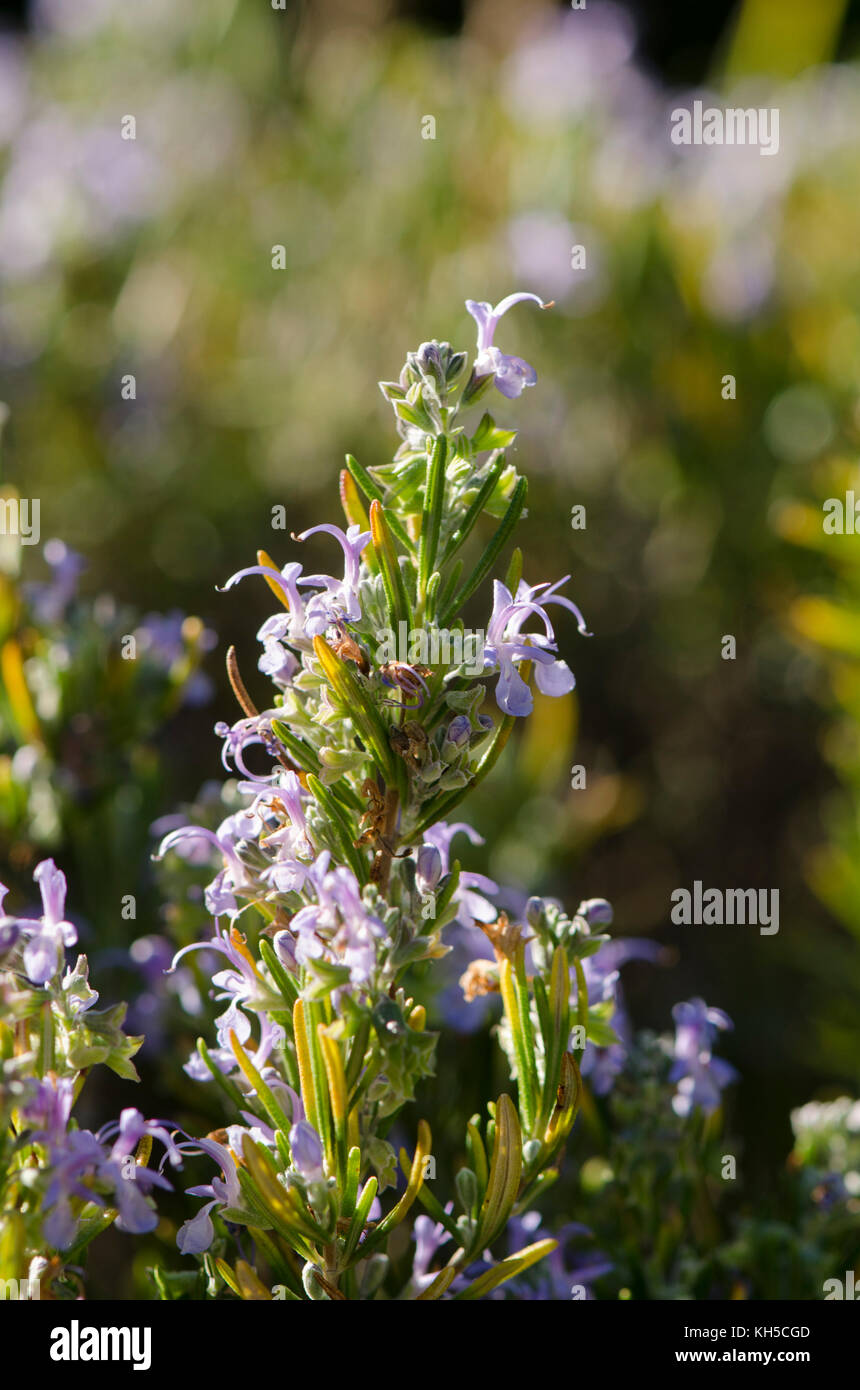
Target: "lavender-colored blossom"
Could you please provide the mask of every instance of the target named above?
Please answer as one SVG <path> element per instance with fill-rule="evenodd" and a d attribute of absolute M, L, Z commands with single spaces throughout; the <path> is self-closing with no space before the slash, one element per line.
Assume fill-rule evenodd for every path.
<path fill-rule="evenodd" d="M 68 1126 L 74 1095 L 74 1078 L 68 1077 L 31 1083 L 31 1093 L 21 1110 L 26 1124 L 33 1128 L 28 1140 L 46 1146 L 49 1180 L 42 1204 L 46 1214 L 43 1224 L 43 1235 L 48 1244 L 58 1249 L 68 1248 L 78 1233 L 78 1220 L 71 1205 L 74 1198 L 103 1207 L 108 1204 L 98 1185 L 109 1188 L 111 1205 L 118 1210 L 117 1228 L 139 1235 L 155 1228 L 159 1216 L 147 1200 L 148 1191 L 155 1186 L 169 1190 L 171 1185 L 160 1173 L 144 1165 L 135 1165 L 133 1172 L 127 1176 L 127 1163 L 141 1139 L 148 1135 L 164 1144 L 167 1158 L 176 1166 L 181 1166 L 181 1153 L 161 1121 L 146 1121 L 137 1109 L 124 1109 L 118 1122 L 113 1122 L 95 1134 L 87 1130 L 68 1130 Z"/>
<path fill-rule="evenodd" d="M 243 1203 L 235 1157 L 230 1148 L 210 1139 L 199 1139 L 181 1143 L 178 1147 L 185 1156 L 203 1152 L 214 1161 L 221 1171 L 221 1177 L 213 1178 L 210 1184 L 198 1185 L 186 1189 L 189 1195 L 206 1197 L 210 1199 L 196 1215 L 185 1222 L 177 1234 L 177 1246 L 183 1254 L 200 1254 L 208 1249 L 214 1238 L 214 1227 L 209 1213 L 217 1206 L 242 1209 Z"/>
<path fill-rule="evenodd" d="M 441 1246 L 450 1241 L 451 1237 L 443 1224 L 434 1222 L 431 1217 L 421 1213 L 414 1221 L 412 1234 L 415 1244 L 411 1283 L 412 1290 L 415 1296 L 421 1293 L 434 1282 L 437 1273 L 430 1272 L 429 1267 Z M 453 1212 L 453 1202 L 449 1202 L 444 1210 L 449 1214 Z"/>
<path fill-rule="evenodd" d="M 555 591 L 568 580 L 568 576 L 553 585 L 546 583 L 530 587 L 521 580 L 515 598 L 501 581 L 494 581 L 494 601 L 484 649 L 484 673 L 500 672 L 495 693 L 498 705 L 507 714 L 523 718 L 533 710 L 533 697 L 528 685 L 517 670 L 517 664 L 523 661 L 534 662 L 536 683 L 542 694 L 556 697 L 572 691 L 576 680 L 565 663 L 558 658 L 553 629 L 544 607 L 551 603 L 562 605 L 574 614 L 580 632 L 589 636 L 580 610 L 568 599 Z M 522 626 L 533 615 L 544 624 L 544 633 L 522 635 Z"/>
<path fill-rule="evenodd" d="M 259 780 L 273 780 L 276 774 L 261 777 L 250 770 L 246 765 L 244 759 L 245 749 L 250 746 L 260 745 L 269 748 L 271 743 L 271 736 L 268 730 L 268 720 L 262 716 L 243 718 L 231 726 L 222 721 L 217 722 L 213 731 L 223 740 L 222 753 L 222 764 L 229 772 L 231 760 L 244 777 Z M 259 824 L 250 833 L 259 833 Z"/>
<path fill-rule="evenodd" d="M 6 886 L 0 883 L 0 963 L 2 963 L 15 947 L 22 936 L 22 928 L 17 920 L 3 915 L 3 904 L 9 890 Z"/>
<path fill-rule="evenodd" d="M 512 1296 L 519 1300 L 570 1300 L 573 1290 L 578 1287 L 585 1288 L 586 1300 L 593 1300 L 592 1284 L 612 1270 L 614 1266 L 607 1256 L 599 1250 L 569 1250 L 574 1239 L 592 1236 L 588 1227 L 576 1222 L 567 1223 L 556 1233 L 543 1228 L 541 1213 L 532 1211 L 511 1219 L 508 1228 L 508 1241 L 510 1253 L 553 1235 L 558 1242 L 558 1247 L 523 1276 L 507 1282 L 492 1297 L 504 1299 Z"/>
<path fill-rule="evenodd" d="M 591 926 L 598 926 L 611 925 L 614 916 L 612 906 L 607 900 L 599 898 L 582 901 L 577 909 L 576 916 L 581 917 Z"/>
<path fill-rule="evenodd" d="M 630 960 L 658 961 L 662 953 L 661 945 L 647 939 L 617 939 L 606 943 L 594 955 L 583 958 L 582 965 L 590 1004 L 612 1001 L 615 1006 L 611 1024 L 619 1040 L 602 1048 L 588 1041 L 581 1063 L 582 1075 L 587 1076 L 594 1094 L 605 1095 L 611 1090 L 617 1076 L 624 1068 L 632 1039 L 632 1028 L 625 1008 L 620 983 L 620 968 Z M 597 899 L 581 904 L 576 915 L 583 916 L 590 912 L 594 913 L 598 922 L 612 918 L 611 906 L 603 900 Z M 575 1007 L 576 997 L 575 990 L 570 1001 Z"/>
<path fill-rule="evenodd" d="M 216 917 L 224 914 L 234 917 L 240 912 L 235 895 L 244 890 L 253 896 L 254 884 L 238 853 L 237 844 L 244 837 L 245 827 L 242 821 L 237 825 L 234 818 L 228 818 L 219 828 L 217 833 L 201 826 L 185 825 L 171 831 L 161 842 L 154 858 L 159 859 L 185 841 L 206 840 L 221 853 L 225 862 L 224 867 L 205 890 L 205 901 L 210 912 Z"/>
<path fill-rule="evenodd" d="M 77 595 L 79 575 L 85 567 L 85 561 L 81 555 L 67 547 L 63 541 L 55 538 L 48 541 L 43 550 L 44 558 L 51 570 L 51 579 L 46 583 L 35 583 L 25 586 L 25 593 L 38 620 L 50 625 L 61 621 L 68 606 Z"/>
<path fill-rule="evenodd" d="M 261 847 L 275 846 L 280 857 L 290 860 L 311 858 L 314 854 L 314 847 L 311 841 L 302 803 L 302 787 L 297 774 L 289 769 L 276 774 L 277 786 L 273 790 L 262 793 L 255 802 L 253 809 L 259 814 L 262 807 L 267 805 L 275 807 L 279 813 L 285 813 L 286 819 L 279 822 L 278 828 L 265 832 L 260 838 Z"/>
<path fill-rule="evenodd" d="M 289 1137 L 292 1165 L 307 1182 L 318 1182 L 324 1179 L 323 1150 L 321 1141 L 316 1129 L 308 1122 L 303 1120 L 291 1127 Z"/>
<path fill-rule="evenodd" d="M 265 621 L 258 631 L 257 636 L 263 645 L 264 651 L 258 661 L 258 669 L 282 689 L 286 689 L 300 668 L 298 659 L 285 643 L 293 639 L 294 618 L 292 613 L 278 613 Z"/>
<path fill-rule="evenodd" d="M 542 308 L 548 307 L 539 296 L 526 292 L 519 292 L 506 297 L 494 307 L 486 302 L 466 301 L 466 308 L 478 325 L 477 351 L 474 367 L 476 376 L 493 375 L 497 389 L 508 399 L 519 397 L 525 387 L 536 385 L 537 375 L 535 369 L 521 358 L 504 354 L 494 344 L 493 340 L 499 320 L 510 308 L 521 301 L 530 300 L 536 303 Z"/>
<path fill-rule="evenodd" d="M 271 566 L 260 564 L 243 568 L 230 576 L 222 587 L 222 591 L 227 591 L 249 575 L 259 575 L 276 584 L 283 594 L 288 609 L 288 613 L 276 615 L 276 619 L 268 620 L 258 632 L 258 638 L 266 644 L 270 640 L 285 640 L 294 645 L 310 649 L 310 645 L 305 633 L 305 604 L 298 587 L 302 573 L 302 565 L 291 561 L 280 571 Z"/>
<path fill-rule="evenodd" d="M 472 736 L 472 722 L 466 714 L 456 715 L 446 729 L 442 746 L 442 755 L 446 760 L 467 748 Z"/>
<path fill-rule="evenodd" d="M 64 948 L 76 944 L 77 932 L 73 924 L 64 918 L 66 878 L 52 860 L 42 860 L 34 871 L 33 877 L 39 886 L 42 899 L 43 914 L 41 919 L 12 919 L 20 932 L 26 939 L 23 955 L 24 968 L 31 982 L 37 985 L 45 985 L 62 967 Z"/>
<path fill-rule="evenodd" d="M 218 929 L 210 940 L 190 944 L 176 953 L 170 966 L 171 973 L 186 955 L 195 950 L 214 950 L 227 958 L 228 968 L 213 975 L 212 980 L 218 991 L 214 996 L 217 1001 L 226 1001 L 227 1007 L 216 1019 L 218 1047 L 210 1051 L 210 1056 L 223 1073 L 231 1072 L 237 1065 L 230 1043 L 231 1032 L 244 1045 L 251 1037 L 252 1025 L 245 1008 L 258 1015 L 262 1034 L 254 1058 L 256 1068 L 261 1069 L 277 1039 L 278 1031 L 265 1011 L 272 998 L 238 930 L 233 926 L 227 931 Z M 209 1081 L 211 1073 L 195 1051 L 183 1068 L 196 1080 Z"/>
<path fill-rule="evenodd" d="M 345 533 L 341 528 L 330 524 L 320 524 L 301 533 L 296 539 L 301 542 L 311 535 L 322 532 L 332 535 L 337 539 L 344 553 L 344 576 L 341 582 L 325 575 L 309 576 L 302 580 L 303 584 L 320 588 L 324 591 L 307 602 L 305 630 L 309 637 L 323 634 L 327 628 L 338 621 L 356 622 L 362 617 L 359 599 L 359 581 L 361 553 L 371 540 L 371 533 L 362 531 L 359 525 L 351 524 Z"/>
<path fill-rule="evenodd" d="M 437 847 L 431 844 L 423 844 L 418 852 L 416 866 L 416 885 L 422 895 L 433 892 L 437 886 L 442 875 L 442 857 Z"/>
<path fill-rule="evenodd" d="M 461 872 L 458 886 L 454 898 L 458 906 L 457 920 L 463 927 L 474 927 L 477 922 L 492 922 L 499 916 L 496 909 L 483 894 L 496 894 L 499 890 L 496 883 L 484 875 L 470 872 Z M 437 850 L 441 859 L 441 877 L 449 872 L 451 842 L 458 833 L 465 833 L 472 844 L 484 844 L 483 838 L 465 822 L 447 823 L 441 820 L 425 832 L 425 846 Z"/>
<path fill-rule="evenodd" d="M 698 1105 L 706 1114 L 716 1110 L 721 1103 L 721 1090 L 737 1078 L 737 1071 L 725 1060 L 712 1056 L 712 1045 L 718 1030 L 726 1030 L 733 1026 L 728 1016 L 720 1009 L 708 1007 L 701 998 L 676 1004 L 672 1012 L 676 1027 L 674 1050 L 675 1059 L 669 1075 L 670 1080 L 678 1083 L 672 1105 L 676 1114 L 685 1118 Z"/>
<path fill-rule="evenodd" d="M 297 938 L 296 954 L 299 962 L 305 965 L 316 959 L 327 958 L 334 963 L 348 965 L 350 972 L 350 983 L 361 986 L 368 982 L 376 962 L 376 941 L 384 935 L 384 924 L 363 904 L 360 888 L 353 872 L 344 865 L 329 870 L 330 855 L 325 851 L 310 869 L 309 878 L 318 902 L 302 908 L 292 918 L 290 925 Z"/>

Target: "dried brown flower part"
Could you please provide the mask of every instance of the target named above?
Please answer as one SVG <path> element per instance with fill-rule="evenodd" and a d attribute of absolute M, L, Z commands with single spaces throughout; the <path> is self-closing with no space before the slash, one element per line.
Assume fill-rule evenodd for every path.
<path fill-rule="evenodd" d="M 332 650 L 343 660 L 350 660 L 356 665 L 363 675 L 369 675 L 370 667 L 366 654 L 348 631 L 342 621 L 338 621 L 336 625 L 337 629 L 337 637 L 332 643 Z"/>
<path fill-rule="evenodd" d="M 410 719 L 402 727 L 394 725 L 389 731 L 389 737 L 395 751 L 415 770 L 420 770 L 426 761 L 428 746 L 428 739 L 424 727 L 416 721 Z"/>
<path fill-rule="evenodd" d="M 504 956 L 513 961 L 519 948 L 532 938 L 524 935 L 523 927 L 515 923 L 511 923 L 504 912 L 500 912 L 498 919 L 493 923 L 477 923 L 493 945 L 498 957 Z"/>
<path fill-rule="evenodd" d="M 500 988 L 497 963 L 493 961 L 482 959 L 478 959 L 471 962 L 466 970 L 461 976 L 458 982 L 463 991 L 466 1002 L 471 1002 L 476 998 L 499 992 Z"/>

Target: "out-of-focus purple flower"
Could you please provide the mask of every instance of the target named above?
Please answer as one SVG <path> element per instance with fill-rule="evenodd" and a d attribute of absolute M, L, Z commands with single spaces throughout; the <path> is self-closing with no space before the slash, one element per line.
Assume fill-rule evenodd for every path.
<path fill-rule="evenodd" d="M 42 1231 L 48 1244 L 58 1249 L 66 1249 L 77 1235 L 78 1223 L 71 1204 L 74 1197 L 104 1207 L 108 1202 L 91 1180 L 109 1189 L 112 1205 L 118 1209 L 118 1229 L 140 1235 L 154 1229 L 159 1218 L 146 1198 L 152 1186 L 168 1189 L 172 1186 L 157 1170 L 136 1163 L 128 1173 L 128 1162 L 141 1139 L 147 1135 L 162 1143 L 173 1166 L 181 1166 L 181 1153 L 161 1121 L 146 1121 L 135 1108 L 124 1109 L 118 1122 L 112 1122 L 96 1134 L 86 1130 L 67 1130 L 75 1091 L 73 1078 L 61 1078 L 54 1083 L 48 1080 L 38 1083 L 22 1109 L 26 1123 L 33 1127 L 28 1139 L 46 1146 L 49 1181 L 42 1201 L 46 1213 Z"/>
<path fill-rule="evenodd" d="M 613 910 L 611 905 L 607 900 L 596 898 L 582 901 L 577 909 L 576 915 L 585 919 L 589 926 L 602 925 L 611 925 L 613 918 Z"/>
<path fill-rule="evenodd" d="M 718 1031 L 733 1027 L 730 1019 L 722 1010 L 708 1007 L 701 998 L 676 1004 L 672 1012 L 676 1027 L 673 1065 L 669 1075 L 670 1080 L 678 1083 L 672 1105 L 676 1114 L 685 1118 L 698 1105 L 706 1114 L 716 1110 L 721 1103 L 721 1090 L 737 1078 L 737 1071 L 724 1059 L 712 1057 L 712 1045 Z"/>
<path fill-rule="evenodd" d="M 323 1180 L 324 1176 L 322 1143 L 316 1130 L 309 1122 L 303 1120 L 291 1127 L 289 1137 L 292 1165 L 307 1182 L 318 1182 Z"/>
<path fill-rule="evenodd" d="M 25 586 L 25 593 L 38 620 L 48 625 L 61 621 L 69 604 L 77 595 L 79 575 L 86 566 L 82 556 L 67 547 L 63 541 L 55 538 L 48 541 L 43 550 L 43 555 L 51 570 L 51 579 L 46 583 L 35 583 Z"/>
<path fill-rule="evenodd" d="M 589 1228 L 577 1222 L 567 1223 L 556 1233 L 543 1228 L 541 1214 L 533 1210 L 511 1220 L 508 1229 L 509 1252 L 514 1253 L 521 1248 L 552 1236 L 558 1241 L 557 1248 L 524 1275 L 505 1284 L 495 1293 L 497 1298 L 513 1297 L 532 1301 L 569 1300 L 577 1287 L 584 1288 L 587 1301 L 595 1298 L 590 1286 L 613 1269 L 613 1264 L 604 1253 L 598 1250 L 570 1250 L 571 1241 L 592 1236 Z"/>
<path fill-rule="evenodd" d="M 0 964 L 14 948 L 22 934 L 20 925 L 15 919 L 3 916 L 3 904 L 9 890 L 6 886 L 0 883 Z"/>
<path fill-rule="evenodd" d="M 213 916 L 227 915 L 236 916 L 239 910 L 235 894 L 244 890 L 253 895 L 254 883 L 238 853 L 237 844 L 247 831 L 244 819 L 236 823 L 237 818 L 228 818 L 219 828 L 217 833 L 201 826 L 185 825 L 171 831 L 163 838 L 154 857 L 159 860 L 170 850 L 183 846 L 180 852 L 188 857 L 184 842 L 205 841 L 220 851 L 226 864 L 204 891 L 206 904 Z M 242 817 L 248 813 L 238 813 Z"/>
<path fill-rule="evenodd" d="M 631 960 L 658 961 L 663 951 L 658 943 L 645 939 L 617 939 L 606 943 L 593 956 L 585 957 L 582 962 L 590 1004 L 613 1001 L 616 1007 L 612 1017 L 612 1026 L 619 1040 L 602 1048 L 589 1041 L 581 1062 L 582 1075 L 587 1076 L 594 1094 L 605 1095 L 611 1090 L 617 1076 L 623 1069 L 632 1039 L 632 1030 L 624 1005 L 620 982 L 620 967 Z M 612 921 L 611 906 L 603 900 L 595 899 L 579 905 L 577 916 L 587 916 L 583 909 L 593 911 L 597 920 Z M 574 993 L 572 1003 L 577 1001 Z"/>
<path fill-rule="evenodd" d="M 187 615 L 175 609 L 165 614 L 154 612 L 144 615 L 135 632 L 135 637 L 140 650 L 160 670 L 169 673 L 187 656 L 188 640 Z M 182 696 L 184 704 L 195 705 L 206 703 L 212 692 L 212 683 L 204 673 L 196 671 L 183 683 Z M 217 642 L 214 632 L 204 627 L 200 628 L 194 619 L 195 629 L 199 629 L 194 640 L 201 651 L 210 651 Z"/>
<path fill-rule="evenodd" d="M 139 624 L 135 634 L 138 646 L 157 665 L 167 670 L 183 657 L 185 649 L 183 630 L 185 616 L 179 609 L 165 614 L 154 612 L 144 615 Z"/>
<path fill-rule="evenodd" d="M 74 1098 L 74 1077 L 61 1077 L 54 1082 L 47 1080 L 37 1081 L 31 1078 L 28 1083 L 30 1094 L 22 1108 L 22 1113 L 27 1125 L 34 1128 L 33 1140 L 51 1145 L 59 1144 L 65 1134 Z"/>
<path fill-rule="evenodd" d="M 466 301 L 466 308 L 478 325 L 477 352 L 474 367 L 476 376 L 493 375 L 497 389 L 507 398 L 512 399 L 518 397 L 526 387 L 535 385 L 537 380 L 536 370 L 521 358 L 504 354 L 494 344 L 493 339 L 499 320 L 512 307 L 521 301 L 530 300 L 536 303 L 542 308 L 549 307 L 539 296 L 528 292 L 519 292 L 507 296 L 494 307 L 486 302 Z"/>
<path fill-rule="evenodd" d="M 557 212 L 532 211 L 514 217 L 508 225 L 508 239 L 515 273 L 525 279 L 539 279 L 557 301 L 568 296 L 581 272 L 573 272 L 571 265 L 571 247 L 578 241 L 568 220 Z"/>
<path fill-rule="evenodd" d="M 422 1214 L 415 1219 L 412 1232 L 415 1243 L 411 1284 L 413 1293 L 417 1296 L 433 1283 L 437 1275 L 429 1271 L 429 1267 L 439 1248 L 452 1238 L 442 1223 L 435 1223 L 429 1216 Z M 449 1202 L 444 1210 L 450 1214 L 453 1210 L 453 1202 Z"/>
<path fill-rule="evenodd" d="M 553 585 L 546 583 L 530 587 L 521 580 L 515 598 L 501 581 L 494 581 L 494 601 L 484 649 L 484 668 L 486 673 L 499 672 L 495 699 L 504 713 L 520 717 L 528 715 L 533 707 L 533 695 L 517 669 L 517 664 L 526 660 L 534 663 L 536 684 L 543 694 L 556 697 L 572 691 L 576 680 L 565 663 L 558 658 L 553 629 L 545 609 L 548 603 L 560 604 L 574 614 L 580 632 L 589 636 L 582 614 L 573 602 L 555 592 L 567 580 L 568 576 Z M 522 635 L 522 627 L 531 616 L 536 616 L 544 625 L 544 633 Z"/>
<path fill-rule="evenodd" d="M 511 1299 L 531 1301 L 569 1301 L 574 1292 L 582 1288 L 588 1301 L 594 1298 L 590 1285 L 612 1270 L 614 1266 L 605 1254 L 598 1250 L 569 1250 L 572 1240 L 591 1236 L 590 1230 L 580 1223 L 569 1222 L 556 1233 L 542 1227 L 542 1214 L 532 1210 L 510 1220 L 507 1229 L 509 1255 L 547 1238 L 556 1238 L 557 1248 L 525 1272 L 501 1285 L 489 1295 L 490 1300 L 501 1301 Z M 493 1268 L 496 1262 L 486 1250 L 481 1261 L 465 1271 L 468 1283 Z M 461 1275 L 452 1285 L 454 1292 L 465 1286 Z"/>
<path fill-rule="evenodd" d="M 505 82 L 508 102 L 515 118 L 530 124 L 557 123 L 585 111 L 605 117 L 606 107 L 617 102 L 636 73 L 630 62 L 635 47 L 635 24 L 627 10 L 616 4 L 604 2 L 567 15 L 552 9 L 539 12 L 539 23 L 516 44 L 508 62 Z"/>

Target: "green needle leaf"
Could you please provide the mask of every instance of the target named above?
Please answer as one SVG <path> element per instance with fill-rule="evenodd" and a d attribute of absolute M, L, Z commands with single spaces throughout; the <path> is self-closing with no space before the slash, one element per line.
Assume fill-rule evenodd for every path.
<path fill-rule="evenodd" d="M 472 574 L 443 612 L 440 619 L 440 626 L 447 626 L 488 574 L 508 540 L 523 510 L 527 494 L 527 482 L 525 478 L 519 478 L 505 515 L 492 540 L 485 550 Z"/>

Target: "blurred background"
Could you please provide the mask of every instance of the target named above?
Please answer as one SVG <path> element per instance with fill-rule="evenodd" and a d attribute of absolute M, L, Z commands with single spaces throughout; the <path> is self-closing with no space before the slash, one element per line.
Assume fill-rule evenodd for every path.
<path fill-rule="evenodd" d="M 238 716 L 222 673 L 225 648 L 235 642 L 251 694 L 267 703 L 254 633 L 270 609 L 266 588 L 215 589 L 263 545 L 285 564 L 291 543 L 271 527 L 272 506 L 286 505 L 288 531 L 338 517 L 336 478 L 346 450 L 366 465 L 386 460 L 397 443 L 376 380 L 395 378 L 407 351 L 431 336 L 470 349 L 475 329 L 462 304 L 528 289 L 556 302 L 551 315 L 516 309 L 499 328 L 499 344 L 536 365 L 538 387 L 493 414 L 518 429 L 517 466 L 530 477 L 530 512 L 520 534 L 530 584 L 567 574 L 594 638 L 559 620 L 561 643 L 579 681 L 576 700 L 544 702 L 470 809 L 490 848 L 463 852 L 464 863 L 524 892 L 611 899 L 617 936 L 645 936 L 669 948 L 667 966 L 629 965 L 626 1000 L 636 1023 L 665 1029 L 673 1002 L 699 994 L 735 1019 L 724 1051 L 743 1076 L 730 1101 L 749 1193 L 765 1195 L 791 1144 L 790 1107 L 857 1088 L 860 1018 L 860 539 L 823 532 L 823 502 L 856 487 L 860 421 L 860 3 L 759 0 L 705 6 L 494 0 L 454 3 L 318 0 L 274 10 L 268 0 L 37 0 L 3 6 L 0 40 L 0 398 L 8 405 L 0 485 L 41 501 L 41 534 L 80 554 L 86 618 L 61 605 L 51 637 L 17 603 L 18 583 L 51 586 L 65 552 L 29 547 L 6 559 L 1 849 L 19 894 L 45 852 L 66 870 L 85 941 L 108 969 L 135 937 L 170 929 L 152 878 L 150 824 L 221 775 L 214 721 Z M 672 145 L 669 114 L 693 101 L 780 110 L 780 150 Z M 707 886 L 779 889 L 781 931 L 671 925 L 670 893 L 699 879 Z M 110 651 L 73 632 L 125 633 L 159 614 L 151 669 L 125 681 Z M 476 1109 L 494 1045 L 456 1035 L 442 1044 L 440 1071 L 472 1047 L 453 1106 Z M 176 1114 L 175 1059 L 159 1059 L 157 1033 L 142 1054 L 147 1110 Z M 89 678 L 36 689 L 28 714 L 13 672 L 38 674 L 46 642 Z M 137 920 L 121 919 L 120 894 L 138 894 Z M 199 936 L 203 912 L 189 908 L 186 936 Z M 723 635 L 736 637 L 736 660 L 721 659 Z M 586 768 L 586 788 L 571 788 L 572 765 Z M 588 524 L 573 530 L 570 509 L 582 505 Z M 42 801 L 27 797 L 41 766 Z"/>

